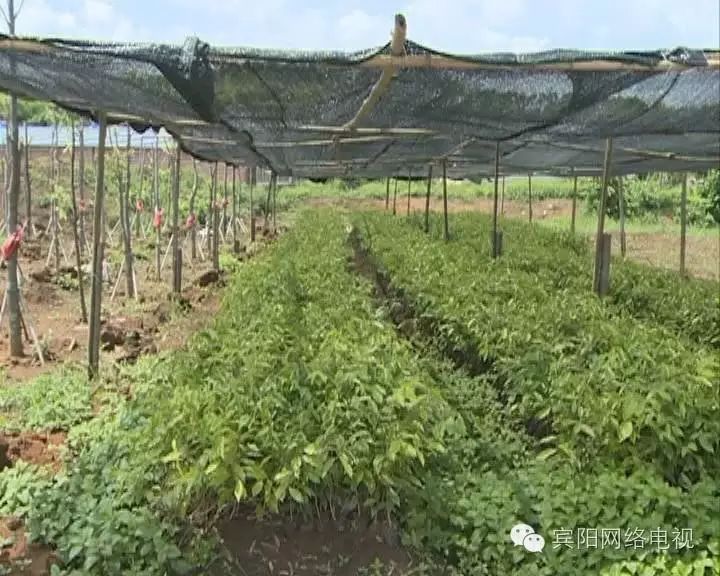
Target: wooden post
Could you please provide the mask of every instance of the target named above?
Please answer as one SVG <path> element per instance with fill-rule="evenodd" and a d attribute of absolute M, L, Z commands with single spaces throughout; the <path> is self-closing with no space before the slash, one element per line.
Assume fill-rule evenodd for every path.
<path fill-rule="evenodd" d="M 216 163 L 214 168 L 211 192 L 212 222 L 212 261 L 214 270 L 219 271 L 219 210 L 217 204 L 217 191 L 218 169 L 218 164 Z"/>
<path fill-rule="evenodd" d="M 121 183 L 120 201 L 121 205 L 120 213 L 124 248 L 124 255 L 126 278 L 126 296 L 138 298 L 135 290 L 134 273 L 134 266 L 132 248 L 132 237 L 131 233 L 129 211 L 130 199 L 131 171 L 130 156 L 132 151 L 131 144 L 131 129 L 128 125 L 127 130 L 126 157 L 126 176 L 124 188 Z"/>
<path fill-rule="evenodd" d="M 25 166 L 25 184 L 26 194 L 25 198 L 26 208 L 26 232 L 29 237 L 33 237 L 32 213 L 31 181 L 30 164 L 30 143 L 28 133 L 28 123 L 25 121 L 24 128 Z"/>
<path fill-rule="evenodd" d="M 448 213 L 447 190 L 447 160 L 444 159 L 442 164 L 443 168 L 443 199 L 444 221 L 444 237 L 445 241 L 449 241 L 449 230 Z"/>
<path fill-rule="evenodd" d="M 73 234 L 75 249 L 76 263 L 78 278 L 82 321 L 85 325 L 88 322 L 87 311 L 84 292 L 82 262 L 81 257 L 81 245 L 78 227 L 78 212 L 75 188 L 75 127 L 73 122 L 71 128 L 71 156 L 70 187 L 72 207 L 72 220 Z"/>
<path fill-rule="evenodd" d="M 501 247 L 500 234 L 498 230 L 498 202 L 500 159 L 500 142 L 496 142 L 495 166 L 494 185 L 493 208 L 493 215 L 491 237 L 491 254 L 494 259 L 500 256 Z"/>
<path fill-rule="evenodd" d="M 571 233 L 575 235 L 576 227 L 576 215 L 577 193 L 578 177 L 574 173 L 574 167 L 573 170 L 574 181 L 573 188 L 572 204 L 571 223 Z"/>
<path fill-rule="evenodd" d="M 607 138 L 603 171 L 603 176 L 601 193 L 598 210 L 598 220 L 596 238 L 596 246 L 593 288 L 596 293 L 601 296 L 603 295 L 602 291 L 601 278 L 604 266 L 604 257 L 607 249 L 603 247 L 605 230 L 604 231 L 608 184 L 611 176 L 612 154 L 613 143 L 612 138 Z M 606 264 L 609 274 L 609 260 Z"/>
<path fill-rule="evenodd" d="M 432 182 L 432 178 L 433 168 L 431 164 L 428 169 L 427 186 L 426 198 L 425 205 L 425 232 L 429 234 L 429 216 L 430 202 Z"/>
<path fill-rule="evenodd" d="M 681 193 L 681 219 L 680 242 L 680 274 L 685 277 L 686 273 L 686 246 L 687 224 L 687 174 L 685 173 L 683 177 Z"/>
<path fill-rule="evenodd" d="M 389 208 L 390 188 L 390 177 L 386 178 L 386 188 L 385 207 L 386 212 Z"/>
<path fill-rule="evenodd" d="M 610 285 L 610 270 L 611 252 L 612 240 L 611 235 L 603 232 L 600 251 L 601 253 L 601 265 L 599 275 L 598 295 L 602 297 L 609 293 Z"/>
<path fill-rule="evenodd" d="M 411 200 L 411 191 L 412 173 L 412 169 L 408 169 L 408 185 L 407 206 L 407 214 L 405 215 L 409 216 L 410 214 Z"/>
<path fill-rule="evenodd" d="M 254 188 L 256 184 L 257 180 L 257 167 L 252 165 L 250 172 L 250 187 L 249 191 L 250 213 L 250 237 L 251 243 L 255 242 L 256 237 L 255 220 L 254 207 L 253 196 Z"/>
<path fill-rule="evenodd" d="M 277 183 L 278 179 L 277 177 L 277 173 L 273 173 L 272 177 L 273 185 L 272 200 L 273 204 L 272 209 L 273 233 L 274 236 L 277 231 L 276 223 L 277 209 L 276 201 L 277 191 Z"/>
<path fill-rule="evenodd" d="M 181 178 L 181 163 L 182 151 L 178 140 L 176 147 L 176 153 L 172 197 L 172 241 L 173 263 L 173 293 L 178 294 L 182 291 L 181 280 L 182 254 L 181 255 L 179 238 L 180 234 L 179 219 L 179 202 Z"/>
<path fill-rule="evenodd" d="M 395 182 L 393 198 L 393 204 L 392 213 L 394 217 L 396 215 L 396 211 L 397 197 L 398 181 L 395 177 Z"/>
<path fill-rule="evenodd" d="M 625 219 L 625 208 L 624 191 L 622 183 L 622 178 L 618 176 L 617 182 L 618 188 L 617 192 L 618 194 L 620 234 L 621 254 L 623 258 L 626 256 L 626 242 Z"/>
<path fill-rule="evenodd" d="M 501 205 L 500 212 L 503 216 L 504 214 L 504 209 L 505 193 L 506 177 L 504 176 L 503 175 L 502 180 Z"/>
<path fill-rule="evenodd" d="M 97 151 L 97 171 L 94 216 L 93 255 L 93 268 L 88 349 L 89 353 L 89 377 L 93 379 L 99 375 L 100 324 L 103 276 L 104 242 L 103 225 L 104 195 L 105 143 L 107 131 L 106 114 L 98 113 L 99 129 L 99 139 Z"/>
<path fill-rule="evenodd" d="M 157 211 L 161 209 L 160 203 L 159 182 L 159 137 L 156 133 L 154 152 L 153 168 L 154 172 L 153 187 L 155 210 Z M 157 281 L 161 281 L 161 249 L 161 226 L 156 226 L 156 277 Z"/>
<path fill-rule="evenodd" d="M 197 161 L 194 157 L 192 161 L 194 175 L 189 206 L 190 216 L 194 216 L 196 195 L 197 195 L 199 179 L 197 164 Z M 193 261 L 197 259 L 197 221 L 195 221 L 190 229 L 191 243 L 191 260 Z"/>
<path fill-rule="evenodd" d="M 232 171 L 232 225 L 233 247 L 233 253 L 238 254 L 240 250 L 240 242 L 237 236 L 237 167 L 233 164 Z"/>
<path fill-rule="evenodd" d="M 528 203 L 529 217 L 529 221 L 531 224 L 533 220 L 532 197 L 532 179 L 531 174 L 528 174 Z"/>
<path fill-rule="evenodd" d="M 223 204 L 221 225 L 222 235 L 224 239 L 227 234 L 227 218 L 228 190 L 228 171 L 229 167 L 226 162 L 224 165 L 224 181 L 223 200 Z"/>
<path fill-rule="evenodd" d="M 79 193 L 82 209 L 79 214 L 79 227 L 80 245 L 81 253 L 83 253 L 87 245 L 85 219 L 87 206 L 85 200 L 85 157 L 84 134 L 84 126 L 81 124 L 79 128 L 79 163 L 78 167 L 79 173 Z"/>

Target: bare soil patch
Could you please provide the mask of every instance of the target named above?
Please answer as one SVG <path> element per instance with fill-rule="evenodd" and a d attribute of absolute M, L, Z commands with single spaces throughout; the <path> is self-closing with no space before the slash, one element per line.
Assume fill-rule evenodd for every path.
<path fill-rule="evenodd" d="M 7 432 L 0 432 L 0 470 L 15 465 L 19 460 L 39 466 L 48 466 L 56 473 L 62 466 L 62 447 L 65 443 L 66 435 L 61 432 L 36 433 L 28 432 L 11 433 Z"/>
<path fill-rule="evenodd" d="M 29 543 L 23 524 L 19 519 L 12 517 L 7 518 L 0 518 L 0 566 L 9 567 L 9 576 L 46 576 L 50 573 L 52 565 L 57 564 L 59 560 L 51 548 L 37 543 Z"/>

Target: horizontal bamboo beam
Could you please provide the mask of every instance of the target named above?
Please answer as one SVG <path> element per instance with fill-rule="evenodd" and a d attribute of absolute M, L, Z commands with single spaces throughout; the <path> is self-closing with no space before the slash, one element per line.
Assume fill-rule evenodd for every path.
<path fill-rule="evenodd" d="M 435 130 L 423 128 L 367 128 L 357 127 L 350 129 L 340 126 L 301 125 L 303 126 L 292 126 L 288 129 L 304 132 L 313 132 L 334 134 L 341 135 L 352 135 L 356 134 L 365 135 L 383 135 L 399 137 L 406 136 L 416 136 L 435 135 L 439 133 Z"/>
<path fill-rule="evenodd" d="M 460 57 L 455 57 L 432 54 L 428 53 L 404 56 L 376 55 L 358 65 L 362 67 L 383 69 L 394 68 L 437 69 L 476 70 L 525 70 L 606 72 L 617 71 L 645 71 L 650 72 L 657 71 L 682 70 L 705 67 L 669 61 L 662 61 L 654 65 L 612 60 L 593 60 L 570 62 L 542 63 L 502 63 L 480 62 Z M 720 68 L 720 54 L 712 53 L 706 56 L 707 68 Z"/>
<path fill-rule="evenodd" d="M 663 152 L 623 147 L 615 147 L 615 152 L 621 152 L 637 156 L 641 158 L 673 160 L 677 161 L 709 163 L 714 162 L 720 164 L 720 156 L 716 157 L 709 157 L 687 156 L 671 152 Z M 538 142 L 538 144 L 547 145 L 555 148 L 581 152 L 585 152 L 599 154 L 604 154 L 604 151 L 588 146 L 567 143 L 553 142 Z"/>

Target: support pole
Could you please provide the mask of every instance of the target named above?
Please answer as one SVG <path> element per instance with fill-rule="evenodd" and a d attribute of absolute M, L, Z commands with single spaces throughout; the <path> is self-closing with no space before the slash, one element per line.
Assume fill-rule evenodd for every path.
<path fill-rule="evenodd" d="M 598 219 L 596 239 L 596 245 L 595 262 L 593 286 L 594 291 L 600 296 L 604 296 L 603 287 L 603 275 L 605 270 L 609 271 L 609 261 L 606 262 L 604 257 L 609 256 L 607 249 L 604 229 L 608 186 L 611 175 L 613 142 L 611 138 L 607 138 L 603 171 L 603 176 L 601 193 L 598 211 Z"/>
<path fill-rule="evenodd" d="M 128 298 L 138 298 L 135 289 L 133 269 L 134 267 L 132 247 L 132 236 L 129 213 L 130 207 L 131 175 L 131 161 L 130 157 L 132 152 L 131 143 L 131 129 L 128 125 L 127 130 L 126 155 L 126 174 L 124 186 L 123 186 L 120 175 L 118 178 L 121 190 L 120 199 L 121 206 L 120 213 L 124 249 L 124 253 L 126 280 L 126 294 Z"/>
<path fill-rule="evenodd" d="M 26 228 L 26 232 L 30 238 L 34 235 L 34 230 L 32 222 L 32 206 L 31 185 L 30 162 L 30 143 L 28 133 L 28 123 L 24 122 L 24 129 L 25 175 L 25 186 L 26 194 L 25 198 L 26 208 L 26 220 L 25 224 Z"/>
<path fill-rule="evenodd" d="M 574 167 L 573 169 L 574 182 L 573 187 L 572 205 L 571 222 L 571 232 L 574 236 L 576 229 L 576 215 L 577 197 L 577 193 L 578 177 L 574 173 Z"/>
<path fill-rule="evenodd" d="M 272 209 L 273 235 L 277 234 L 276 216 L 277 218 L 277 205 L 276 201 L 277 193 L 278 180 L 277 173 L 273 173 L 273 189 L 272 200 L 273 204 Z"/>
<path fill-rule="evenodd" d="M 240 250 L 240 242 L 237 236 L 237 218 L 237 167 L 233 164 L 232 171 L 232 226 L 233 248 L 233 253 L 238 254 Z"/>
<path fill-rule="evenodd" d="M 433 168 L 431 164 L 428 169 L 427 185 L 427 189 L 425 203 L 425 232 L 429 234 L 429 216 L 430 202 L 432 183 L 432 178 Z"/>
<path fill-rule="evenodd" d="M 229 189 L 228 188 L 228 177 L 229 167 L 226 162 L 224 165 L 224 183 L 222 213 L 221 228 L 223 235 L 224 243 L 225 241 L 225 237 L 227 234 L 227 209 Z"/>
<path fill-rule="evenodd" d="M 393 198 L 393 204 L 392 213 L 394 217 L 396 214 L 397 196 L 398 182 L 397 178 L 395 178 L 395 182 Z"/>
<path fill-rule="evenodd" d="M 389 207 L 390 189 L 390 177 L 386 178 L 386 186 L 385 207 L 385 211 L 388 211 Z"/>
<path fill-rule="evenodd" d="M 623 258 L 626 256 L 626 241 L 625 218 L 625 204 L 623 183 L 621 177 L 618 177 L 617 181 L 618 187 L 618 194 L 620 234 L 621 254 Z"/>
<path fill-rule="evenodd" d="M 252 166 L 250 170 L 250 188 L 249 192 L 250 212 L 250 237 L 251 243 L 254 243 L 256 239 L 256 229 L 255 222 L 254 205 L 253 196 L 254 190 L 257 180 L 257 166 Z"/>
<path fill-rule="evenodd" d="M 84 291 L 84 285 L 81 255 L 81 245 L 78 227 L 78 212 L 75 189 L 75 128 L 73 122 L 71 128 L 71 162 L 70 183 L 72 207 L 72 217 L 73 235 L 75 247 L 75 256 L 78 278 L 82 323 L 88 324 L 88 317 Z"/>
<path fill-rule="evenodd" d="M 7 142 L 9 146 L 10 172 L 10 185 L 7 194 L 6 214 L 7 234 L 13 234 L 17 228 L 18 205 L 20 190 L 20 170 L 21 166 L 19 144 L 18 109 L 17 97 L 11 94 L 7 136 Z M 20 357 L 24 355 L 24 351 L 22 339 L 22 319 L 20 305 L 20 290 L 18 278 L 18 251 L 15 251 L 7 261 L 7 297 L 10 331 L 10 357 Z M 12 0 L 9 4 L 10 8 L 11 36 L 14 35 L 14 10 Z M 11 59 L 11 71 L 16 71 L 15 59 Z"/>
<path fill-rule="evenodd" d="M 153 180 L 153 189 L 155 209 L 156 211 L 160 210 L 159 176 L 159 138 L 156 134 L 153 161 L 153 169 L 154 173 Z M 156 276 L 157 282 L 161 280 L 161 226 L 156 226 Z"/>
<path fill-rule="evenodd" d="M 219 210 L 217 204 L 217 186 L 219 166 L 216 162 L 213 172 L 212 189 L 211 197 L 212 221 L 212 262 L 214 270 L 219 271 Z"/>
<path fill-rule="evenodd" d="M 500 157 L 500 142 L 496 141 L 495 168 L 494 186 L 493 207 L 493 215 L 491 237 L 491 254 L 494 259 L 498 258 L 501 254 L 502 248 L 502 233 L 498 229 L 498 204 Z"/>
<path fill-rule="evenodd" d="M 686 250 L 687 216 L 687 175 L 686 172 L 683 176 L 681 196 L 681 220 L 680 243 L 680 274 L 685 277 L 686 273 Z"/>
<path fill-rule="evenodd" d="M 444 240 L 449 242 L 449 232 L 448 213 L 447 190 L 447 160 L 444 159 L 442 164 L 443 168 L 443 199 L 444 221 Z"/>
<path fill-rule="evenodd" d="M 408 185 L 407 206 L 407 216 L 411 215 L 410 214 L 411 200 L 411 193 L 412 173 L 412 169 L 408 169 Z"/>
<path fill-rule="evenodd" d="M 181 276 L 182 260 L 179 243 L 180 232 L 179 229 L 179 203 L 181 172 L 181 160 L 182 152 L 178 141 L 176 148 L 176 153 L 173 185 L 172 198 L 172 233 L 173 271 L 173 283 L 172 285 L 174 294 L 180 294 L 182 289 L 181 282 Z"/>
<path fill-rule="evenodd" d="M 503 216 L 504 214 L 505 191 L 506 182 L 506 178 L 504 175 L 502 178 L 501 205 L 500 212 Z"/>
<path fill-rule="evenodd" d="M 103 226 L 104 195 L 105 143 L 107 131 L 107 122 L 105 113 L 98 113 L 99 137 L 97 152 L 97 172 L 94 214 L 93 255 L 93 268 L 91 302 L 88 351 L 89 351 L 89 378 L 94 379 L 99 373 L 100 324 L 103 278 L 104 239 Z"/>
<path fill-rule="evenodd" d="M 81 124 L 79 128 L 79 163 L 78 167 L 79 175 L 79 191 L 80 201 L 82 209 L 79 214 L 79 231 L 81 251 L 84 251 L 88 245 L 85 222 L 87 206 L 85 202 L 85 157 L 84 134 L 84 126 Z"/>
<path fill-rule="evenodd" d="M 528 202 L 529 218 L 529 222 L 532 223 L 533 219 L 532 195 L 532 178 L 531 174 L 528 174 Z"/>

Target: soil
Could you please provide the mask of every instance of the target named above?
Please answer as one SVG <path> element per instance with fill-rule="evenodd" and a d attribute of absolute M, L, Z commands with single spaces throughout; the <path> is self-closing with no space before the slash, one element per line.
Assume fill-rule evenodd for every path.
<path fill-rule="evenodd" d="M 22 432 L 18 433 L 0 432 L 0 470 L 14 465 L 20 460 L 30 464 L 41 466 L 48 466 L 52 471 L 57 472 L 62 468 L 62 448 L 65 443 L 66 436 L 63 432 L 45 433 Z"/>
<path fill-rule="evenodd" d="M 115 267 L 111 281 L 105 284 L 103 298 L 102 361 L 134 362 L 139 356 L 182 345 L 190 333 L 186 331 L 199 324 L 185 315 L 204 319 L 211 318 L 219 300 L 219 289 L 209 261 L 184 262 L 183 275 L 184 290 L 178 306 L 171 302 L 171 266 L 166 263 L 159 282 L 155 276 L 154 252 L 149 241 L 137 242 L 136 274 L 138 287 L 138 299 L 129 299 L 124 294 L 125 283 L 122 278 L 113 299 L 112 294 L 119 270 Z M 62 260 L 60 270 L 56 273 L 53 260 L 46 266 L 50 238 L 40 233 L 22 244 L 19 259 L 23 280 L 21 288 L 23 303 L 28 310 L 27 318 L 41 344 L 44 366 L 30 338 L 24 338 L 25 356 L 21 358 L 9 358 L 9 345 L 6 313 L 0 328 L 0 367 L 4 367 L 6 380 L 24 381 L 49 371 L 66 362 L 84 362 L 87 357 L 88 327 L 82 321 L 76 268 Z M 66 237 L 63 244 L 69 259 L 73 257 L 72 238 Z M 89 286 L 86 282 L 85 298 L 88 308 L 90 303 Z M 116 246 L 108 250 L 117 250 L 120 242 L 116 237 Z M 140 255 L 152 254 L 148 259 Z M 186 314 L 179 318 L 179 310 Z"/>
<path fill-rule="evenodd" d="M 344 576 L 355 576 L 361 569 L 370 567 L 379 560 L 384 567 L 383 574 L 405 574 L 412 565 L 412 559 L 397 543 L 398 538 L 393 530 L 382 524 L 372 523 L 365 519 L 340 522 L 327 517 L 310 521 L 278 516 L 260 519 L 247 510 L 234 517 L 220 522 L 218 528 L 226 554 L 225 566 L 214 566 L 213 575 L 261 576 L 276 575 L 319 576 L 323 575 Z"/>
<path fill-rule="evenodd" d="M 49 547 L 36 543 L 29 543 L 22 522 L 16 518 L 0 518 L 0 567 L 9 567 L 8 576 L 45 576 L 50 573 L 52 565 L 58 563 L 57 557 Z"/>

